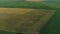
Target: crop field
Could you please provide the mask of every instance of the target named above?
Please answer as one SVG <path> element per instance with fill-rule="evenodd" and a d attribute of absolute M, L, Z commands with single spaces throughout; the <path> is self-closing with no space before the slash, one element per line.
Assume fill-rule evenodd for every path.
<path fill-rule="evenodd" d="M 0 3 L 0 8 L 33 8 L 38 9 L 36 8 L 41 9 L 45 9 L 49 8 L 49 9 L 53 7 L 49 6 L 49 3 L 41 2 L 19 2 L 15 1 L 17 2 L 12 2 L 4 3 Z M 48 5 L 47 6 L 47 4 L 48 4 Z M 54 6 L 54 5 L 53 4 L 53 6 Z"/>
<path fill-rule="evenodd" d="M 21 8 L 0 8 L 0 14 L 23 14 L 33 10 L 33 9 Z"/>
<path fill-rule="evenodd" d="M 49 2 L 47 1 L 47 2 L 26 2 L 26 1 L 18 0 L 17 2 L 16 0 L 13 1 L 13 0 L 0 0 L 0 34 L 16 34 L 16 32 L 20 32 L 21 33 L 21 32 L 24 32 L 24 33 L 28 31 L 28 32 L 31 32 L 33 30 L 30 28 L 28 29 L 27 26 L 26 29 L 24 28 L 26 25 L 25 23 L 29 22 L 28 25 L 28 26 L 31 21 L 28 20 L 32 20 L 34 24 L 34 22 L 37 22 L 39 25 L 40 26 L 39 29 L 38 29 L 38 27 L 36 26 L 35 25 L 33 26 L 33 29 L 35 29 L 35 32 L 38 32 L 39 29 L 41 29 L 41 26 L 43 26 L 43 25 L 41 25 L 41 22 L 43 24 L 45 23 L 45 20 L 46 20 L 46 23 L 49 17 L 47 18 L 47 17 L 45 18 L 45 17 L 42 16 L 43 17 L 43 20 L 41 20 L 42 19 L 39 15 L 38 16 L 36 15 L 38 12 L 40 15 L 43 15 L 39 11 L 41 11 L 42 13 L 45 13 L 45 12 L 42 12 L 42 11 L 45 11 L 44 9 L 46 9 L 47 13 L 46 14 L 49 14 L 47 16 L 49 15 L 50 16 L 51 13 L 50 12 L 50 10 L 53 11 L 54 8 L 56 10 L 56 14 L 52 17 L 52 19 L 48 22 L 48 25 L 47 25 L 42 29 L 42 31 L 41 30 L 42 34 L 59 34 L 60 32 L 59 32 L 60 31 L 60 22 L 59 21 L 60 21 L 60 2 L 55 2 L 53 1 L 53 2 L 50 2 L 50 1 Z M 28 9 L 28 8 L 34 8 L 34 9 Z M 35 19 L 34 16 L 38 19 L 34 20 Z M 34 15 L 30 15 L 34 13 Z M 26 15 L 30 14 L 29 16 Z M 31 11 L 34 11 L 34 12 L 31 12 Z M 54 14 L 55 11 L 54 12 L 52 12 Z M 31 19 L 34 18 L 33 20 Z M 38 11 L 37 9 L 39 9 Z M 40 21 L 39 23 L 38 21 Z M 36 30 L 37 28 L 38 30 Z M 43 10 L 40 9 L 43 9 Z M 46 16 L 45 14 L 44 15 Z M 16 23 L 18 23 L 16 24 Z M 17 24 L 19 24 L 17 25 Z M 7 25 L 9 25 L 7 26 Z M 17 27 L 17 26 L 19 26 Z M 22 29 L 24 29 L 22 30 Z M 33 31 L 34 32 L 34 30 Z M 48 10 L 48 11 L 47 10 Z M 35 13 L 34 12 L 35 12 Z M 36 14 L 35 14 L 36 13 Z M 51 15 L 52 16 L 52 15 Z M 37 16 L 37 17 L 36 16 Z M 39 19 L 40 18 L 40 19 Z M 47 19 L 46 18 L 47 18 Z M 24 21 L 25 20 L 25 21 Z M 41 20 L 41 21 L 40 21 Z M 42 21 L 42 22 L 41 21 Z M 44 22 L 43 22 L 44 21 Z M 40 24 L 39 24 L 40 23 Z M 21 25 L 20 25 L 21 24 Z M 41 25 L 41 26 L 40 26 Z M 23 27 L 22 27 L 23 26 Z M 35 33 L 34 34 L 35 34 Z"/>
<path fill-rule="evenodd" d="M 48 1 L 44 2 L 25 2 L 27 1 L 22 2 L 18 1 L 13 1 L 15 2 L 7 2 L 1 3 L 0 1 L 0 8 L 5 8 L 3 7 L 8 8 L 34 8 L 38 9 L 36 8 L 41 9 L 53 9 L 60 8 L 60 4 L 59 4 L 55 2 L 46 2 Z"/>
<path fill-rule="evenodd" d="M 29 33 L 32 34 L 30 33 L 34 34 L 37 34 L 41 28 L 42 28 L 45 23 L 46 25 L 46 23 L 56 11 L 55 10 L 51 10 L 39 9 L 35 9 L 21 8 L 0 8 L 0 30 L 4 31 L 13 32 L 17 32 L 29 34 Z M 36 32 L 37 33 L 35 33 L 35 32 Z"/>

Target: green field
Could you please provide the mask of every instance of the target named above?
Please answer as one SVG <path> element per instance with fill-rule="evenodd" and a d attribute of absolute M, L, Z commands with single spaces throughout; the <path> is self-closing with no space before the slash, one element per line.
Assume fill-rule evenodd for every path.
<path fill-rule="evenodd" d="M 28 8 L 41 9 L 45 9 L 49 10 L 47 9 L 52 10 L 56 10 L 56 12 L 54 16 L 52 17 L 50 21 L 49 20 L 46 26 L 44 26 L 44 27 L 41 31 L 42 34 L 60 34 L 60 5 L 59 4 L 57 5 L 56 3 L 50 4 L 52 3 L 49 3 L 37 2 L 38 3 L 34 2 L 30 3 L 32 2 L 22 2 L 24 3 L 18 2 L 14 2 L 12 3 L 5 3 L 1 4 L 0 2 L 0 7 L 5 8 L 3 7 L 8 8 Z M 14 32 L 1 31 L 0 30 L 0 34 L 12 34 L 16 34 L 16 32 L 12 33 Z M 4 32 L 5 33 L 3 33 L 3 32 Z"/>
<path fill-rule="evenodd" d="M 9 3 L 0 3 L 0 7 L 4 8 L 2 7 L 9 8 L 29 8 L 42 9 L 46 9 L 51 8 L 49 9 L 55 8 L 53 9 L 59 8 L 60 5 L 55 3 L 42 2 L 13 2 Z"/>

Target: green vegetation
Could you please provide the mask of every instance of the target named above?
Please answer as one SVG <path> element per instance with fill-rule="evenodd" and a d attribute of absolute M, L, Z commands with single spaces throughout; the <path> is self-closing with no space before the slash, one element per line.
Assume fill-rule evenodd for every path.
<path fill-rule="evenodd" d="M 8 2 L 6 3 L 0 3 L 0 7 L 1 7 L 5 8 L 3 7 L 8 8 L 28 8 L 41 9 L 47 9 L 52 10 L 50 9 L 54 10 L 53 9 L 57 11 L 56 13 L 48 23 L 48 25 L 47 25 L 43 28 L 41 32 L 43 33 L 41 34 L 60 34 L 60 5 L 55 3 L 52 4 L 50 1 L 50 3 L 40 2 L 9 2 L 11 3 Z M 15 34 L 17 33 L 13 33 L 4 31 L 0 31 L 0 34 L 9 34 L 12 33 L 10 34 Z M 3 33 L 3 32 L 4 32 L 5 33 Z"/>
<path fill-rule="evenodd" d="M 12 8 L 31 8 L 40 9 L 44 9 L 53 8 L 48 6 L 48 5 L 42 3 L 44 2 L 12 2 L 14 3 L 10 2 L 12 3 L 2 3 L 1 2 L 0 7 Z"/>
<path fill-rule="evenodd" d="M 0 30 L 0 34 L 17 34 L 14 32 L 9 32 Z"/>
<path fill-rule="evenodd" d="M 54 16 L 50 19 L 46 25 L 47 26 L 43 26 L 45 27 L 40 31 L 42 34 L 60 34 L 60 8 L 55 10 L 57 11 L 56 12 Z"/>

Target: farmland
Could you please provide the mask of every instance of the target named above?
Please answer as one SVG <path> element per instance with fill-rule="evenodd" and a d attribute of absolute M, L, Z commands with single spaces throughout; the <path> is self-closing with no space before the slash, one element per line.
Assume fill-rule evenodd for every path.
<path fill-rule="evenodd" d="M 45 27 L 45 29 L 43 28 L 42 34 L 51 34 L 52 33 L 52 34 L 56 34 L 57 33 L 59 34 L 59 32 L 55 32 L 55 30 L 54 29 L 56 28 L 57 31 L 59 31 L 59 26 L 60 26 L 59 20 L 60 20 L 60 9 L 57 8 L 60 8 L 60 4 L 57 4 L 58 2 L 20 2 L 20 1 L 10 1 L 8 0 L 8 2 L 5 1 L 0 1 L 0 10 L 1 11 L 0 14 L 4 14 L 4 15 L 7 15 L 8 14 L 9 15 L 9 20 L 11 18 L 12 19 L 14 16 L 13 15 L 15 15 L 16 18 L 16 14 L 18 14 L 23 17 L 21 14 L 24 14 L 28 12 L 20 12 L 18 10 L 20 10 L 20 9 L 17 10 L 15 9 L 12 9 L 10 10 L 10 9 L 7 10 L 7 9 L 4 9 L 4 10 L 2 8 L 34 8 L 34 9 L 47 9 L 47 10 L 50 9 L 50 10 L 56 9 L 56 14 L 53 16 L 53 18 L 48 22 L 48 25 Z M 4 31 L 6 29 L 0 31 L 0 34 L 16 34 L 16 32 L 7 32 L 7 31 Z M 7 24 L 7 22 L 5 23 L 5 21 L 4 22 L 2 21 L 3 23 L 2 24 L 5 23 L 5 25 L 4 26 Z M 0 18 L 7 18 L 6 16 L 5 17 L 3 16 L 3 17 L 0 17 Z M 17 13 L 15 11 L 18 11 Z M 3 27 L 1 29 L 6 27 Z M 22 11 L 24 10 L 22 9 Z M 15 28 L 13 27 L 13 29 Z M 28 10 L 29 11 L 30 9 Z M 13 11 L 10 11 L 13 10 Z M 16 31 L 16 30 L 13 30 Z M 12 15 L 12 14 L 14 14 Z M 11 16 L 13 16 L 11 17 Z M 60 3 L 60 2 L 59 2 Z M 2 12 L 3 11 L 3 12 Z M 15 13 L 14 13 L 15 12 Z M 10 22 L 10 21 L 9 21 Z M 8 26 L 7 26 L 8 27 Z M 10 31 L 10 30 L 9 30 Z M 19 31 L 18 31 L 19 32 Z M 48 32 L 48 33 L 47 33 Z"/>
<path fill-rule="evenodd" d="M 40 26 L 43 26 L 48 19 L 56 12 L 55 10 L 51 10 L 39 9 L 34 9 L 22 8 L 0 8 L 0 30 L 2 30 L 10 32 L 24 32 L 22 33 L 27 32 L 39 32 L 39 28 L 43 28 Z M 41 24 L 43 25 L 40 25 Z M 38 26 L 38 27 L 37 28 L 37 26 Z M 33 29 L 33 30 L 32 31 L 32 29 Z M 38 30 L 37 31 L 37 29 L 38 29 Z"/>

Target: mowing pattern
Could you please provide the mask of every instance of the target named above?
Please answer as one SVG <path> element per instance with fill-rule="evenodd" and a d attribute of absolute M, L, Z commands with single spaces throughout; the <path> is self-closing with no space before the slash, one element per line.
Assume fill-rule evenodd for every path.
<path fill-rule="evenodd" d="M 4 9 L 4 11 L 3 11 L 3 9 L 2 10 L 0 10 L 0 12 L 2 12 L 2 13 L 0 13 L 0 30 L 9 31 L 9 32 L 19 32 L 24 34 L 38 34 L 39 30 L 42 28 L 43 25 L 46 23 L 46 22 L 56 12 L 52 10 L 42 10 L 42 9 L 20 9 L 18 10 L 18 9 L 16 9 L 14 10 L 14 9 L 9 9 L 7 10 L 7 9 Z M 7 13 L 6 11 L 8 11 L 9 13 Z M 21 11 L 23 14 L 21 14 Z M 14 12 L 14 11 L 16 11 Z M 3 12 L 2 11 L 3 11 Z M 4 11 L 5 11 L 5 12 Z M 10 12 L 11 11 L 11 12 Z"/>

